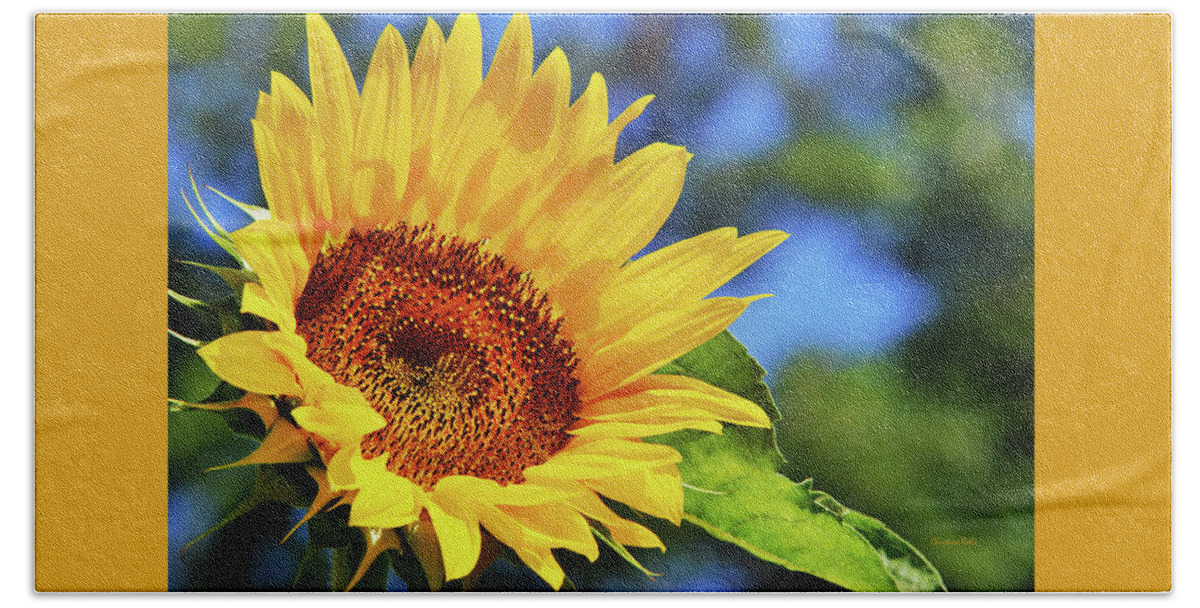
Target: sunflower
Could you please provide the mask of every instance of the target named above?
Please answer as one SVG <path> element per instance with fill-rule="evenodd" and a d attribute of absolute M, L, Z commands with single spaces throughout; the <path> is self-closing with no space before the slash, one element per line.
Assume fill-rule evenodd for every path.
<path fill-rule="evenodd" d="M 302 462 L 315 449 L 323 466 L 309 468 L 321 488 L 306 518 L 332 505 L 349 504 L 349 525 L 364 529 L 370 544 L 358 574 L 383 550 L 398 546 L 397 530 L 422 530 L 447 581 L 463 577 L 477 567 L 484 537 L 504 544 L 555 589 L 565 577 L 551 550 L 565 548 L 595 560 L 599 550 L 591 527 L 600 524 L 612 540 L 625 546 L 666 548 L 651 530 L 617 515 L 601 497 L 679 525 L 684 505 L 677 450 L 641 439 L 688 428 L 720 433 L 723 422 L 768 428 L 768 418 L 756 404 L 699 380 L 652 372 L 723 331 L 755 298 L 707 296 L 787 237 L 776 230 L 745 235 L 724 227 L 632 259 L 660 229 L 679 197 L 690 154 L 680 147 L 656 142 L 614 163 L 617 135 L 652 99 L 641 98 L 610 122 L 605 81 L 598 73 L 572 104 L 568 58 L 557 48 L 533 71 L 531 26 L 526 15 L 512 18 L 484 79 L 478 18 L 463 14 L 448 37 L 429 19 L 411 63 L 399 31 L 388 25 L 377 42 L 361 92 L 330 26 L 318 15 L 306 18 L 312 99 L 284 75 L 272 73 L 270 93 L 261 93 L 252 131 L 269 214 L 228 236 L 233 251 L 257 279 L 244 285 L 241 310 L 265 319 L 267 330 L 239 331 L 205 344 L 198 353 L 217 376 L 248 393 L 239 404 L 259 411 L 270 431 L 247 463 Z"/>

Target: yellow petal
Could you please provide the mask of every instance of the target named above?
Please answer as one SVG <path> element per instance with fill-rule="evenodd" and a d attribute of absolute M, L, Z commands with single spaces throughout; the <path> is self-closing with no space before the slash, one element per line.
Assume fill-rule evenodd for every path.
<path fill-rule="evenodd" d="M 514 117 L 507 134 L 509 140 L 522 152 L 538 151 L 545 147 L 552 133 L 557 130 L 562 115 L 568 106 L 569 102 L 571 80 L 567 57 L 560 48 L 555 48 L 544 61 L 533 76 L 529 89 L 520 108 Z"/>
<path fill-rule="evenodd" d="M 241 312 L 256 315 L 274 323 L 287 332 L 295 332 L 295 317 L 290 309 L 280 307 L 273 302 L 262 285 L 255 283 L 246 283 L 243 290 Z"/>
<path fill-rule="evenodd" d="M 525 97 L 525 93 L 532 71 L 532 31 L 528 16 L 523 14 L 513 15 L 503 34 L 491 65 L 479 91 L 479 97 L 489 100 L 496 105 L 501 116 L 511 116 L 517 109 L 519 104 Z"/>
<path fill-rule="evenodd" d="M 729 326 L 756 297 L 742 298 L 719 297 L 699 301 L 690 306 L 662 313 L 640 322 L 615 342 L 594 353 L 584 352 L 577 372 L 581 381 L 581 399 L 589 401 L 639 379 L 698 346 Z"/>
<path fill-rule="evenodd" d="M 619 438 L 603 438 L 592 440 L 575 439 L 544 463 L 526 469 L 527 479 L 536 480 L 543 476 L 561 479 L 579 479 L 626 475 L 632 469 L 649 469 L 681 462 L 680 454 L 672 447 Z"/>
<path fill-rule="evenodd" d="M 352 446 L 337 450 L 327 464 L 327 480 L 331 490 L 340 492 L 355 489 L 356 485 L 356 479 L 350 465 L 353 460 L 359 456 L 359 451 Z"/>
<path fill-rule="evenodd" d="M 232 239 L 239 252 L 255 272 L 264 288 L 266 298 L 281 312 L 286 311 L 294 315 L 294 304 L 304 289 L 310 269 L 309 263 L 296 234 L 289 225 L 278 220 L 260 220 L 230 234 Z"/>
<path fill-rule="evenodd" d="M 351 457 L 350 466 L 359 486 L 357 494 L 351 506 L 349 525 L 361 527 L 395 528 L 417 521 L 423 506 L 424 491 L 418 485 L 387 470 L 385 457 L 368 460 Z"/>
<path fill-rule="evenodd" d="M 501 486 L 494 480 L 455 475 L 442 478 L 435 487 L 435 494 L 448 496 L 469 497 L 471 502 L 481 505 L 528 506 L 561 500 L 567 495 L 562 491 L 527 483 Z"/>
<path fill-rule="evenodd" d="M 603 524 L 615 541 L 624 545 L 647 548 L 658 548 L 665 552 L 666 547 L 655 533 L 637 523 L 623 519 L 606 506 L 592 491 L 575 494 L 571 499 L 571 505 L 585 515 Z"/>
<path fill-rule="evenodd" d="M 290 219 L 296 216 L 299 201 L 295 201 L 295 192 L 289 178 L 281 148 L 270 120 L 263 115 L 270 112 L 273 102 L 269 94 L 260 92 L 257 117 L 251 121 L 255 151 L 257 156 L 260 175 L 260 182 L 272 217 L 277 219 L 281 214 Z"/>
<path fill-rule="evenodd" d="M 446 42 L 441 29 L 432 18 L 428 18 L 426 26 L 415 53 L 411 71 L 412 89 L 412 138 L 414 150 L 426 145 L 435 134 L 439 134 L 446 118 L 448 97 L 450 90 L 447 75 L 447 64 L 449 60 L 445 53 Z"/>
<path fill-rule="evenodd" d="M 673 416 L 684 417 L 700 416 L 747 426 L 766 428 L 770 426 L 770 419 L 757 404 L 697 379 L 677 375 L 651 374 L 604 398 L 583 404 L 580 413 L 583 418 L 611 421 L 632 422 L 639 419 L 648 422 Z"/>
<path fill-rule="evenodd" d="M 229 383 L 249 391 L 269 395 L 297 395 L 302 392 L 294 371 L 285 358 L 276 350 L 268 346 L 264 340 L 270 332 L 256 331 L 245 331 L 226 335 L 200 348 L 197 352 L 216 375 Z"/>
<path fill-rule="evenodd" d="M 686 429 L 698 430 L 718 434 L 722 434 L 723 428 L 720 423 L 713 420 L 693 417 L 670 421 L 638 422 L 600 421 L 588 424 L 569 430 L 572 435 L 583 438 L 611 437 L 624 438 L 635 438 L 652 437 Z"/>
<path fill-rule="evenodd" d="M 637 467 L 639 463 L 617 461 L 611 458 L 594 455 L 576 455 L 559 453 L 543 464 L 527 468 L 525 474 L 529 481 L 551 485 L 554 481 L 590 479 L 609 476 L 626 474 L 628 469 Z"/>
<path fill-rule="evenodd" d="M 564 548 L 580 554 L 593 561 L 598 557 L 599 550 L 595 539 L 585 518 L 565 504 L 557 503 L 530 506 L 526 507 L 504 506 L 498 509 L 512 518 L 522 529 L 522 544 L 527 546 L 553 548 Z"/>
<path fill-rule="evenodd" d="M 446 76 L 449 93 L 447 112 L 447 119 L 452 121 L 457 119 L 480 88 L 482 80 L 482 38 L 479 20 L 474 14 L 460 14 L 456 20 L 446 44 Z"/>
<path fill-rule="evenodd" d="M 521 560 L 552 587 L 556 591 L 560 589 L 565 578 L 565 573 L 552 554 L 548 549 L 531 550 L 523 547 L 514 547 L 515 552 Z"/>
<path fill-rule="evenodd" d="M 672 422 L 687 419 L 717 420 L 715 416 L 707 410 L 681 406 L 669 403 L 657 404 L 627 405 L 630 409 L 608 413 L 599 413 L 595 410 L 590 410 L 586 413 L 579 412 L 581 426 L 595 422 L 658 423 Z M 602 398 L 598 402 L 604 403 L 608 402 L 609 398 Z"/>
<path fill-rule="evenodd" d="M 547 239 L 539 244 L 531 238 L 528 247 L 535 250 L 557 250 L 565 252 L 569 267 L 551 271 L 564 272 L 572 267 L 597 259 L 621 264 L 647 244 L 662 226 L 679 198 L 687 163 L 691 156 L 682 147 L 656 143 L 639 150 L 622 160 L 609 174 L 594 180 L 585 192 L 558 217 L 551 214 L 540 218 Z M 539 233 L 536 219 L 528 230 L 533 234 Z"/>
<path fill-rule="evenodd" d="M 354 447 L 361 441 L 362 437 L 385 426 L 386 422 L 374 409 L 356 404 L 348 405 L 329 399 L 322 400 L 323 394 L 313 399 L 305 399 L 306 404 L 292 410 L 292 416 L 302 428 L 343 446 Z M 311 401 L 320 405 L 308 405 Z"/>
<path fill-rule="evenodd" d="M 272 73 L 271 95 L 260 95 L 259 106 L 254 122 L 256 147 L 262 179 L 272 217 L 289 225 L 297 235 L 308 259 L 314 260 L 324 242 L 327 229 L 331 226 L 333 211 L 327 173 L 325 146 L 313 108 L 304 94 L 291 80 L 279 73 Z"/>
<path fill-rule="evenodd" d="M 355 168 L 370 168 L 375 185 L 369 199 L 355 201 L 356 220 L 361 228 L 372 228 L 396 219 L 407 182 L 412 138 L 412 89 L 407 50 L 399 31 L 389 25 L 383 31 L 376 46 L 363 88 L 362 101 L 355 142 Z"/>
<path fill-rule="evenodd" d="M 598 547 L 587 523 L 579 513 L 561 502 L 552 504 L 524 507 L 490 507 L 481 509 L 479 513 L 481 522 L 486 529 L 501 542 L 515 550 L 525 563 L 536 571 L 546 565 L 534 555 L 547 555 L 552 548 L 566 548 L 581 554 L 593 561 L 598 554 Z M 553 586 L 553 580 L 547 579 Z M 532 563 L 527 556 L 533 559 Z"/>
<path fill-rule="evenodd" d="M 447 138 L 441 151 L 436 154 L 427 176 L 432 184 L 427 203 L 436 224 L 452 231 L 464 224 L 458 218 L 457 202 L 463 201 L 466 215 L 478 215 L 479 211 L 475 206 L 485 197 L 488 189 L 499 186 L 493 184 L 493 179 L 504 181 L 492 175 L 499 153 L 498 146 L 503 127 L 503 122 L 494 103 L 483 102 L 473 106 L 454 126 L 453 134 Z"/>
<path fill-rule="evenodd" d="M 318 15 L 309 14 L 306 19 L 308 46 L 308 62 L 312 92 L 312 102 L 320 134 L 323 139 L 332 200 L 336 202 L 348 201 L 352 162 L 351 154 L 355 129 L 355 118 L 358 114 L 359 93 L 348 63 L 335 36 L 326 21 Z"/>
<path fill-rule="evenodd" d="M 622 268 L 601 303 L 599 315 L 604 326 L 625 327 L 636 321 L 638 315 L 646 316 L 650 313 L 684 306 L 708 295 L 786 239 L 789 235 L 780 231 L 762 231 L 738 238 L 735 228 L 722 228 L 669 245 L 631 262 Z"/>
<path fill-rule="evenodd" d="M 459 517 L 449 514 L 434 501 L 429 501 L 426 506 L 440 545 L 446 580 L 452 580 L 464 577 L 472 571 L 478 561 L 482 543 L 479 522 L 471 516 Z"/>
<path fill-rule="evenodd" d="M 626 475 L 583 480 L 584 485 L 611 499 L 625 504 L 632 508 L 669 521 L 677 525 L 681 522 L 683 511 L 683 489 L 678 470 L 675 465 L 667 465 L 656 469 L 632 470 Z"/>
<path fill-rule="evenodd" d="M 580 150 L 592 148 L 590 144 L 603 134 L 608 126 L 608 99 L 606 81 L 600 73 L 593 73 L 586 89 L 571 107 L 566 116 L 564 130 L 567 134 L 568 139 L 564 148 L 568 150 Z M 613 162 L 610 155 L 607 162 Z"/>
<path fill-rule="evenodd" d="M 622 267 L 598 298 L 597 306 L 587 313 L 592 322 L 586 325 L 574 323 L 576 348 L 582 353 L 592 353 L 618 342 L 639 323 L 652 316 L 690 307 L 741 271 L 754 261 L 787 238 L 787 234 L 777 231 L 763 231 L 739 238 L 733 228 L 722 228 L 663 248 Z M 571 280 L 586 280 L 582 276 Z"/>

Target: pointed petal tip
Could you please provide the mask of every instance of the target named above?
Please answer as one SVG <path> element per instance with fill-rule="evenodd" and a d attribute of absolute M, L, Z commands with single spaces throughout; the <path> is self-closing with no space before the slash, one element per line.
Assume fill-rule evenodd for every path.
<path fill-rule="evenodd" d="M 387 24 L 376 41 L 375 53 L 378 53 L 381 49 L 391 53 L 401 53 L 404 57 L 407 65 L 408 53 L 408 49 L 401 34 L 398 29 L 391 24 Z"/>
<path fill-rule="evenodd" d="M 452 26 L 451 37 L 455 37 L 455 33 L 458 32 L 460 36 L 464 34 L 471 34 L 471 41 L 481 43 L 481 29 L 478 17 L 475 13 L 460 13 Z"/>
<path fill-rule="evenodd" d="M 784 242 L 791 237 L 791 234 L 781 230 L 772 229 L 756 232 L 742 238 L 757 238 L 769 243 L 769 247 L 765 248 L 764 252 L 769 251 L 780 244 Z"/>
<path fill-rule="evenodd" d="M 431 17 L 427 17 L 426 23 L 424 29 L 423 29 L 421 38 L 423 39 L 427 36 L 435 36 L 439 38 L 441 42 L 445 43 L 445 35 L 439 24 Z"/>
<path fill-rule="evenodd" d="M 386 25 L 381 33 L 381 39 L 385 36 L 397 38 L 401 40 L 403 39 L 402 35 L 396 27 L 390 23 L 386 24 Z"/>

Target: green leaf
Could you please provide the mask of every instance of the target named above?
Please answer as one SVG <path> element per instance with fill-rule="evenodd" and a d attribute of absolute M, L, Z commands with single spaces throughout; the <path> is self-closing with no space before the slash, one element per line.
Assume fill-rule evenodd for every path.
<path fill-rule="evenodd" d="M 747 399 L 762 408 L 771 421 L 779 421 L 781 414 L 772 397 L 768 386 L 763 382 L 766 372 L 750 354 L 746 348 L 729 331 L 724 331 L 705 343 L 656 371 L 655 373 L 681 375 L 701 380 Z M 776 468 L 785 461 L 778 447 L 774 429 L 738 428 L 747 439 L 754 438 L 757 443 L 756 448 L 775 461 Z"/>
<path fill-rule="evenodd" d="M 796 571 L 807 572 L 851 590 L 870 591 L 944 590 L 940 575 L 919 552 L 876 520 L 845 508 L 826 493 L 814 490 L 811 479 L 798 484 L 777 472 L 782 462 L 772 431 L 727 425 L 722 436 L 687 430 L 651 439 L 677 448 L 684 457 L 679 466 L 685 486 L 685 518 L 715 537 L 736 545 L 760 558 Z M 779 414 L 762 379 L 766 372 L 727 331 L 659 371 L 692 376 L 756 402 L 769 414 Z"/>
<path fill-rule="evenodd" d="M 169 397 L 168 403 L 171 412 L 204 411 L 217 415 L 223 420 L 232 433 L 260 442 L 266 437 L 267 430 L 260 415 L 251 410 L 239 407 L 233 407 L 225 409 L 210 409 L 202 407 L 203 404 L 195 403 Z M 211 397 L 223 391 L 214 390 L 206 397 Z M 233 387 L 226 383 L 220 383 L 219 388 Z M 214 401 L 210 403 L 222 403 L 219 401 Z"/>
<path fill-rule="evenodd" d="M 934 566 L 913 546 L 887 527 L 884 523 L 876 519 L 849 509 L 844 518 L 844 522 L 853 527 L 876 549 L 900 591 L 946 590 L 940 574 Z"/>
<path fill-rule="evenodd" d="M 747 348 L 728 331 L 723 331 L 708 341 L 660 369 L 656 373 L 683 375 L 702 380 L 745 398 L 759 405 L 772 421 L 780 419 L 781 414 L 772 397 L 769 388 L 763 381 L 767 371 L 749 354 Z"/>
<path fill-rule="evenodd" d="M 188 402 L 200 402 L 212 395 L 221 382 L 196 352 L 196 347 L 180 339 L 168 338 L 168 397 Z"/>
<path fill-rule="evenodd" d="M 295 506 L 304 504 L 303 492 L 296 486 L 293 480 L 283 475 L 273 466 L 259 466 L 253 488 L 247 496 L 220 520 L 207 530 L 187 543 L 181 550 L 181 556 L 192 546 L 265 502 L 281 502 Z"/>

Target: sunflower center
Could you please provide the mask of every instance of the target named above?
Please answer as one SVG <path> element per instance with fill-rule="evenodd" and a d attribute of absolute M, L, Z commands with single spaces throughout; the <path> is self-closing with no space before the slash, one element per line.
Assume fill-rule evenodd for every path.
<path fill-rule="evenodd" d="M 296 307 L 297 330 L 308 342 L 308 357 L 342 384 L 358 388 L 387 422 L 385 427 L 365 437 L 361 446 L 364 458 L 386 457 L 388 469 L 428 488 L 445 476 L 464 475 L 493 479 L 503 484 L 522 481 L 525 467 L 540 464 L 565 445 L 579 402 L 572 344 L 559 335 L 559 322 L 553 319 L 546 298 L 501 257 L 482 252 L 477 244 L 437 235 L 428 227 L 402 227 L 351 233 L 344 243 L 320 254 Z"/>

